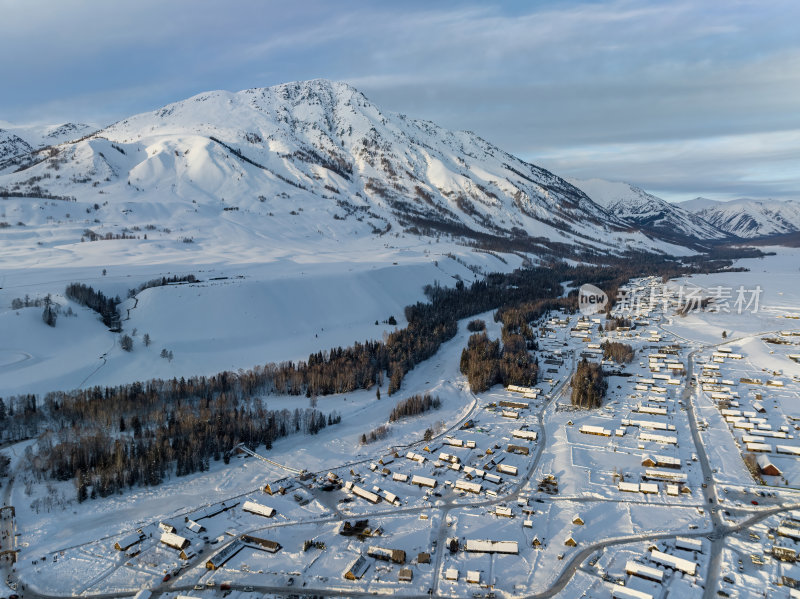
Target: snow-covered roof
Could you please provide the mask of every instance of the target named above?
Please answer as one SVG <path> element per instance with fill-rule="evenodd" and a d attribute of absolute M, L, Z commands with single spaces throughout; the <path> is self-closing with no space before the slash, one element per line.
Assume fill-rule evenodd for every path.
<path fill-rule="evenodd" d="M 653 567 L 641 564 L 632 560 L 628 560 L 626 564 L 626 572 L 628 573 L 659 582 L 663 580 L 664 575 L 663 571 Z"/>
<path fill-rule="evenodd" d="M 688 560 L 653 549 L 651 552 L 650 559 L 654 562 L 683 572 L 692 576 L 696 575 L 697 566 L 696 562 Z"/>
<path fill-rule="evenodd" d="M 242 510 L 266 517 L 272 517 L 275 513 L 275 509 L 252 501 L 247 501 L 242 505 Z"/>
<path fill-rule="evenodd" d="M 518 553 L 518 543 L 515 541 L 502 541 L 480 540 L 475 540 L 467 539 L 465 546 L 466 551 L 471 552 L 493 553 L 516 554 Z"/>

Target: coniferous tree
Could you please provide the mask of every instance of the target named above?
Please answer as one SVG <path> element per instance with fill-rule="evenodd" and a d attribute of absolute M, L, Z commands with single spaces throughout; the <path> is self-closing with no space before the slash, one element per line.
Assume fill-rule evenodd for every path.
<path fill-rule="evenodd" d="M 50 327 L 56 327 L 57 313 L 53 306 L 50 302 L 47 302 L 44 309 L 42 316 L 43 321 Z"/>
<path fill-rule="evenodd" d="M 133 339 L 129 335 L 125 334 L 120 339 L 120 345 L 123 350 L 127 352 L 132 351 L 133 347 Z"/>

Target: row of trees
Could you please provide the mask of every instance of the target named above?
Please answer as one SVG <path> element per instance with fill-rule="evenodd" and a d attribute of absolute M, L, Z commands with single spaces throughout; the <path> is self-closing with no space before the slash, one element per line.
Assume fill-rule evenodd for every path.
<path fill-rule="evenodd" d="M 96 291 L 91 287 L 81 283 L 71 283 L 66 287 L 65 294 L 67 298 L 91 309 L 99 314 L 104 324 L 110 329 L 119 331 L 121 327 L 120 322 L 120 317 L 116 307 L 121 303 L 121 298 L 117 296 L 113 298 L 107 297 L 100 291 Z"/>
<path fill-rule="evenodd" d="M 32 298 L 27 294 L 22 298 L 16 298 L 12 299 L 11 306 L 11 310 L 19 310 L 26 307 L 41 307 L 45 305 L 46 298 L 40 297 Z M 47 298 L 51 298 L 48 294 Z"/>
<path fill-rule="evenodd" d="M 388 425 L 382 424 L 377 427 L 371 431 L 367 434 L 362 434 L 359 442 L 363 445 L 369 444 L 388 437 L 390 433 L 390 429 Z"/>
<path fill-rule="evenodd" d="M 631 319 L 621 316 L 616 316 L 614 317 L 608 316 L 604 324 L 604 329 L 607 331 L 612 331 L 616 330 L 621 327 L 631 329 L 633 326 Z"/>
<path fill-rule="evenodd" d="M 194 274 L 189 274 L 187 275 L 174 275 L 170 277 L 166 277 L 164 276 L 147 281 L 128 291 L 128 297 L 132 298 L 142 291 L 146 289 L 180 283 L 194 283 L 198 281 Z"/>
<path fill-rule="evenodd" d="M 417 394 L 409 397 L 399 402 L 393 409 L 390 414 L 389 421 L 394 422 L 405 418 L 423 413 L 432 409 L 439 409 L 441 402 L 438 396 L 433 396 L 429 393 L 423 394 Z"/>
<path fill-rule="evenodd" d="M 485 321 L 478 319 L 470 321 L 467 325 L 467 330 L 474 333 L 486 330 L 486 325 Z"/>

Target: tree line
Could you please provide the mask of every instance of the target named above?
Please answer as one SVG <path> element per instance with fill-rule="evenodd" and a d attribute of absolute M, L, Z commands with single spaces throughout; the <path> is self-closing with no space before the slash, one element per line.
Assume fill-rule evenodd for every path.
<path fill-rule="evenodd" d="M 413 395 L 397 403 L 390 413 L 389 421 L 393 422 L 416 415 L 420 414 L 433 409 L 438 409 L 441 404 L 439 396 L 433 396 L 429 393 L 425 393 L 424 395 L 420 394 Z"/>
<path fill-rule="evenodd" d="M 158 408 L 127 418 L 120 416 L 111 427 L 96 425 L 89 429 L 81 422 L 41 436 L 36 446 L 36 458 L 31 467 L 39 476 L 59 480 L 75 480 L 78 501 L 97 496 L 104 497 L 137 486 L 155 486 L 174 475 L 181 476 L 209 470 L 211 461 L 229 461 L 231 449 L 240 442 L 255 450 L 261 445 L 270 450 L 275 440 L 297 433 L 316 434 L 327 426 L 340 422 L 341 417 L 334 413 L 326 415 L 315 409 L 269 410 L 258 400 L 240 401 L 222 394 L 214 400 L 181 403 L 170 408 Z"/>
<path fill-rule="evenodd" d="M 128 291 L 128 297 L 131 298 L 135 297 L 138 293 L 146 289 L 180 283 L 194 283 L 198 281 L 194 274 L 187 275 L 176 275 L 169 277 L 162 276 L 162 277 L 149 280 Z"/>
<path fill-rule="evenodd" d="M 117 311 L 117 307 L 121 302 L 121 298 L 117 296 L 113 298 L 107 297 L 100 291 L 96 291 L 90 286 L 80 283 L 72 283 L 66 286 L 65 296 L 71 300 L 79 304 L 87 307 L 100 314 L 103 323 L 110 329 L 117 331 L 121 329 L 119 313 Z"/>
<path fill-rule="evenodd" d="M 607 331 L 613 331 L 619 328 L 627 328 L 629 329 L 633 327 L 633 324 L 630 318 L 627 318 L 623 316 L 616 316 L 612 317 L 608 314 L 603 328 Z"/>

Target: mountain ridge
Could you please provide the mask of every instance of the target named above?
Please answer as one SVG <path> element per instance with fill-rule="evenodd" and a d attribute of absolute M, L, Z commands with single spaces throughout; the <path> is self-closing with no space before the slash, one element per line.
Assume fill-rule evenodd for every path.
<path fill-rule="evenodd" d="M 680 203 L 696 215 L 720 229 L 732 235 L 745 239 L 752 239 L 800 232 L 800 202 L 793 200 L 756 200 L 744 198 L 722 202 L 700 198 Z"/>
<path fill-rule="evenodd" d="M 701 217 L 677 205 L 670 203 L 631 184 L 594 178 L 584 180 L 567 178 L 567 180 L 580 189 L 597 203 L 622 220 L 653 234 L 685 243 L 691 239 L 703 241 L 718 241 L 727 239 L 729 235 Z"/>
<path fill-rule="evenodd" d="M 145 206 L 174 222 L 178 213 L 194 212 L 207 217 L 214 213 L 247 213 L 249 226 L 264 225 L 260 237 L 288 234 L 285 225 L 276 233 L 266 217 L 290 213 L 303 236 L 311 230 L 341 240 L 352 235 L 450 235 L 486 245 L 515 241 L 519 250 L 564 255 L 571 252 L 681 251 L 659 239 L 652 239 L 601 207 L 573 185 L 541 167 L 527 163 L 470 132 L 445 130 L 431 122 L 382 111 L 359 91 L 343 83 L 313 80 L 233 92 L 206 92 L 150 112 L 133 115 L 92 134 L 0 164 L 0 187 L 8 194 L 68 197 L 100 206 L 91 213 L 102 227 L 120 231 L 122 222 L 132 223 Z M 187 232 L 202 239 L 202 227 Z"/>

